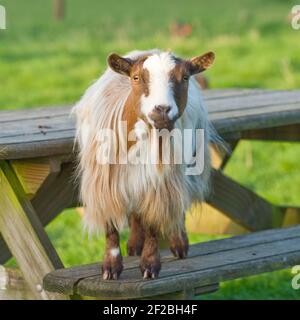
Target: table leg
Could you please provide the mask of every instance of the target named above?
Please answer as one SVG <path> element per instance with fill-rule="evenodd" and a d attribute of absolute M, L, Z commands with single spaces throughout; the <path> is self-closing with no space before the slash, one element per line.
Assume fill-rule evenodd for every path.
<path fill-rule="evenodd" d="M 67 299 L 63 295 L 50 293 L 43 290 L 42 285 L 43 277 L 52 270 L 63 267 L 61 262 L 44 229 L 31 203 L 27 197 L 18 179 L 9 163 L 5 161 L 0 161 L 0 231 L 5 241 L 13 255 L 16 259 L 20 269 L 28 285 L 37 299 Z"/>

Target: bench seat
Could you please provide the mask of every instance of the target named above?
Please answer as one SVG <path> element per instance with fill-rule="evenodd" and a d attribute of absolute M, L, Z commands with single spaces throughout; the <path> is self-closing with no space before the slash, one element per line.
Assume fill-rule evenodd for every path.
<path fill-rule="evenodd" d="M 68 295 L 76 295 L 107 299 L 117 298 L 122 299 L 159 298 L 179 297 L 189 298 L 202 293 L 206 293 L 217 289 L 220 282 L 272 271 L 289 267 L 300 263 L 300 226 L 287 228 L 268 230 L 240 236 L 191 245 L 188 258 L 180 261 L 171 256 L 168 250 L 162 251 L 162 268 L 158 279 L 152 280 L 144 280 L 141 276 L 138 257 L 125 257 L 124 262 L 124 270 L 119 280 L 103 280 L 101 276 L 101 268 L 100 263 L 73 267 L 65 269 L 56 270 L 46 275 L 44 279 L 43 286 L 47 291 L 61 293 Z"/>

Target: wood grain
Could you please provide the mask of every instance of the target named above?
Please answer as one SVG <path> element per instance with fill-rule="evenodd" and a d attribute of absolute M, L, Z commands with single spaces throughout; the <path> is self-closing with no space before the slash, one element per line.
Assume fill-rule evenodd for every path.
<path fill-rule="evenodd" d="M 25 279 L 36 299 L 57 299 L 64 298 L 62 296 L 45 292 L 41 286 L 44 275 L 56 268 L 62 267 L 62 264 L 46 234 L 30 202 L 27 198 L 23 189 L 12 169 L 8 163 L 2 161 L 0 164 L 0 184 L 1 188 L 0 199 L 0 230 L 10 250 L 16 259 Z"/>
<path fill-rule="evenodd" d="M 73 178 L 74 174 L 74 163 L 62 163 L 60 172 L 53 172 L 48 176 L 32 199 L 31 198 L 31 203 L 42 225 L 45 226 L 57 216 L 65 208 L 77 206 L 78 202 L 78 193 L 77 184 L 75 183 Z M 0 234 L 0 263 L 5 263 L 12 255 Z M 48 158 L 46 162 L 50 162 Z"/>
<path fill-rule="evenodd" d="M 169 251 L 163 251 L 161 276 L 156 280 L 142 280 L 138 265 L 139 258 L 133 257 L 125 258 L 125 267 L 120 279 L 116 281 L 104 281 L 101 277 L 100 264 L 95 264 L 75 267 L 67 269 L 57 270 L 47 275 L 44 279 L 44 286 L 47 290 L 66 294 L 75 293 L 85 296 L 104 298 L 142 298 L 188 290 L 196 290 L 201 287 L 215 284 L 224 281 L 284 268 L 300 263 L 300 226 L 289 228 L 263 231 L 231 238 L 192 245 L 187 260 L 178 260 L 170 256 Z"/>
<path fill-rule="evenodd" d="M 224 90 L 208 90 L 204 91 L 209 116 L 219 133 L 224 137 L 233 133 L 259 129 L 273 128 L 297 124 L 300 122 L 300 90 L 287 91 L 264 90 L 258 89 L 226 89 Z M 35 108 L 27 110 L 9 111 L 4 111 L 0 112 L 0 159 L 16 159 L 32 157 L 50 156 L 62 154 L 67 154 L 72 152 L 73 143 L 75 131 L 75 124 L 74 117 L 69 115 L 71 108 L 69 105 L 64 107 L 42 108 Z"/>
<path fill-rule="evenodd" d="M 16 160 L 10 162 L 24 190 L 28 198 L 32 198 L 40 187 L 43 182 L 47 177 L 50 173 L 50 167 L 48 159 L 34 159 L 30 160 Z"/>
<path fill-rule="evenodd" d="M 7 268 L 1 265 L 0 266 L 0 300 L 31 300 L 35 299 L 35 296 L 24 279 L 22 273 L 17 269 Z"/>
<path fill-rule="evenodd" d="M 221 171 L 212 169 L 212 192 L 207 202 L 214 207 L 229 217 L 240 225 L 251 231 L 255 231 L 260 230 L 277 227 L 281 226 L 284 216 L 284 210 L 275 206 L 274 206 L 250 190 L 242 186 L 230 178 L 224 175 Z"/>

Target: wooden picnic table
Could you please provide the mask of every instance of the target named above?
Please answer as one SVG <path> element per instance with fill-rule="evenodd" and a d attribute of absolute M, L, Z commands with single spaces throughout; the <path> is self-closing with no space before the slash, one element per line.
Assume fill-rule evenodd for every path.
<path fill-rule="evenodd" d="M 74 155 L 77 151 L 74 147 L 74 118 L 70 116 L 70 106 L 27 109 L 0 112 L 0 264 L 5 263 L 10 257 L 14 256 L 33 297 L 40 299 L 62 299 L 75 294 L 103 297 L 135 298 L 182 292 L 187 296 L 186 287 L 191 295 L 215 290 L 220 281 L 290 266 L 300 261 L 299 226 L 288 229 L 265 231 L 227 240 L 192 246 L 190 256 L 182 262 L 169 257 L 165 251 L 161 278 L 145 284 L 137 270 L 137 259 L 125 259 L 125 274 L 130 278 L 129 282 L 123 279 L 107 282 L 101 280 L 99 264 L 52 271 L 64 267 L 44 228 L 51 221 L 65 208 L 79 206 L 78 191 L 72 180 L 74 169 Z M 218 132 L 234 149 L 241 139 L 253 139 L 279 141 L 300 141 L 300 90 L 281 91 L 254 89 L 230 89 L 225 90 L 208 90 L 204 92 L 209 116 Z M 213 192 L 207 202 L 250 232 L 281 227 L 287 210 L 293 210 L 299 215 L 299 209 L 273 205 L 225 175 L 222 171 L 231 155 L 220 155 L 221 159 L 220 167 L 213 170 Z M 226 257 L 226 264 L 220 264 L 220 258 Z"/>

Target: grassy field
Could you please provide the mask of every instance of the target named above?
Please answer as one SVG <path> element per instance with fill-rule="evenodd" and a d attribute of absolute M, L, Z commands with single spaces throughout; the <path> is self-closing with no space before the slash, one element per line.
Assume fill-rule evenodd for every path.
<path fill-rule="evenodd" d="M 198 0 L 146 1 L 89 1 L 77 0 L 67 1 L 67 15 L 63 22 L 53 22 L 51 0 L 40 1 L 34 0 L 19 1 L 15 0 L 0 1 L 7 9 L 7 30 L 0 30 L 0 109 L 29 108 L 42 105 L 55 105 L 73 103 L 78 100 L 85 89 L 105 68 L 107 55 L 113 51 L 124 53 L 133 49 L 144 49 L 156 47 L 172 50 L 185 57 L 190 57 L 208 50 L 215 51 L 217 59 L 214 67 L 207 73 L 212 88 L 239 87 L 250 87 L 288 89 L 300 88 L 300 32 L 291 28 L 288 17 L 294 2 L 286 0 L 202 1 Z M 300 146 L 280 143 L 244 142 L 239 145 L 225 172 L 274 203 L 300 205 L 300 172 L 299 168 Z M 73 210 L 67 210 L 46 228 L 66 266 L 100 260 L 102 255 L 103 239 L 89 239 L 82 233 L 79 215 Z M 290 283 L 292 276 L 288 270 L 266 275 L 224 283 L 218 293 L 205 296 L 200 299 L 277 299 L 300 299 L 300 292 L 291 289 Z M 173 21 L 189 22 L 194 30 L 189 38 L 181 38 L 170 34 L 169 27 Z M 191 242 L 203 241 L 215 237 L 191 234 Z M 126 237 L 124 232 L 122 246 Z"/>

